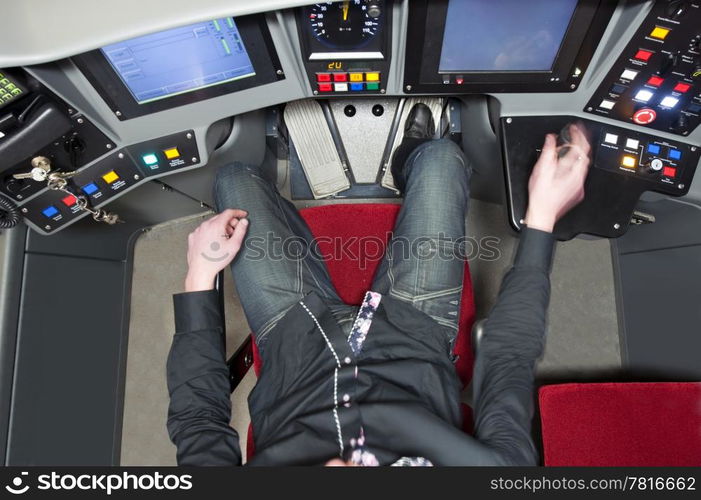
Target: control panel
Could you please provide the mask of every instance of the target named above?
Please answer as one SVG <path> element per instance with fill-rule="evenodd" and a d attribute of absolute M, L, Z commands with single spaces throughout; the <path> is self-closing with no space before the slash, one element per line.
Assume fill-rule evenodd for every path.
<path fill-rule="evenodd" d="M 528 180 L 539 155 L 546 134 L 559 132 L 570 123 L 579 122 L 586 129 L 592 148 L 592 164 L 585 185 L 585 199 L 557 223 L 555 233 L 559 239 L 570 239 L 582 232 L 607 237 L 618 237 L 626 232 L 641 194 L 646 191 L 654 191 L 674 196 L 681 196 L 687 194 L 701 155 L 701 148 L 677 141 L 668 141 L 651 134 L 641 133 L 592 121 L 584 121 L 568 116 L 530 116 L 503 118 L 502 125 L 509 208 L 512 226 L 521 229 L 528 202 Z"/>
<path fill-rule="evenodd" d="M 386 80 L 389 69 L 391 49 L 389 41 L 391 17 L 389 10 L 389 1 L 352 0 L 340 2 L 325 2 L 298 9 L 297 20 L 305 67 L 313 93 L 319 95 L 377 94 L 386 92 Z"/>
<path fill-rule="evenodd" d="M 52 234 L 91 213 L 81 207 L 80 201 L 84 201 L 91 210 L 99 209 L 131 188 L 154 177 L 184 168 L 194 166 L 200 162 L 198 146 L 193 131 L 189 130 L 137 144 L 115 151 L 80 170 L 68 179 L 68 183 L 65 190 L 53 190 L 46 187 L 46 183 L 27 180 L 26 182 L 35 184 L 39 190 L 38 194 L 20 205 L 21 212 L 30 226 L 43 234 Z"/>
<path fill-rule="evenodd" d="M 614 119 L 684 136 L 690 134 L 701 122 L 701 2 L 689 0 L 659 0 L 655 5 L 586 107 L 585 111 Z"/>

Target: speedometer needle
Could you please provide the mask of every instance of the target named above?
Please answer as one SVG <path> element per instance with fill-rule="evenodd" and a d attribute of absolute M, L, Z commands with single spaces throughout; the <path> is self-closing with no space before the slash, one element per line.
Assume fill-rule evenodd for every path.
<path fill-rule="evenodd" d="M 343 20 L 347 22 L 349 7 L 350 0 L 346 0 L 343 4 Z"/>

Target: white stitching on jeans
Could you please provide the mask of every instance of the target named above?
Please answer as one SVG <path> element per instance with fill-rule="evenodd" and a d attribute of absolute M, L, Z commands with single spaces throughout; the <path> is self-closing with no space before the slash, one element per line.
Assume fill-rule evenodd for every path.
<path fill-rule="evenodd" d="M 318 328 L 326 342 L 328 347 L 336 361 L 337 367 L 334 372 L 334 392 L 333 396 L 334 400 L 333 414 L 336 426 L 340 451 L 341 456 L 344 451 L 344 447 L 340 421 L 338 414 L 338 396 L 337 398 L 338 390 L 338 370 L 341 366 L 341 362 L 330 341 L 314 314 L 309 309 L 301 300 L 300 303 L 301 305 L 312 319 Z"/>

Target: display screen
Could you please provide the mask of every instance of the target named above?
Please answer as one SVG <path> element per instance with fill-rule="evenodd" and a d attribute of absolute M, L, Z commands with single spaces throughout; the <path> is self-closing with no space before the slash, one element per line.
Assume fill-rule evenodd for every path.
<path fill-rule="evenodd" d="M 439 73 L 453 73 L 515 71 L 551 71 L 576 7 L 578 0 L 476 0 L 450 0 L 448 8 L 439 69 Z"/>
<path fill-rule="evenodd" d="M 138 103 L 142 104 L 256 75 L 255 70 L 233 18 L 223 18 L 173 29 L 135 38 L 122 42 L 103 47 L 102 52 Z"/>

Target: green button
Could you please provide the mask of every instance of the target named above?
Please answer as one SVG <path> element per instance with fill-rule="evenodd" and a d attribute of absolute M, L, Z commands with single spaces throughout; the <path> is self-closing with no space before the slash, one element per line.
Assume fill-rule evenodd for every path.
<path fill-rule="evenodd" d="M 15 90 L 13 89 L 17 88 L 14 84 L 10 83 L 4 87 L 10 91 Z"/>
<path fill-rule="evenodd" d="M 2 96 L 2 98 L 4 101 L 8 101 L 12 99 L 14 97 L 10 94 L 6 94 Z"/>
<path fill-rule="evenodd" d="M 380 83 L 378 82 L 370 82 L 366 83 L 366 89 L 369 91 L 376 91 L 380 90 Z"/>
<path fill-rule="evenodd" d="M 19 95 L 23 92 L 18 88 L 15 88 L 11 93 L 15 96 Z"/>
<path fill-rule="evenodd" d="M 11 83 L 8 79 L 2 78 L 4 79 L 0 79 L 0 86 L 4 86 L 3 87 Z"/>
<path fill-rule="evenodd" d="M 0 96 L 1 96 L 7 93 L 7 91 L 3 88 L 0 87 Z"/>

